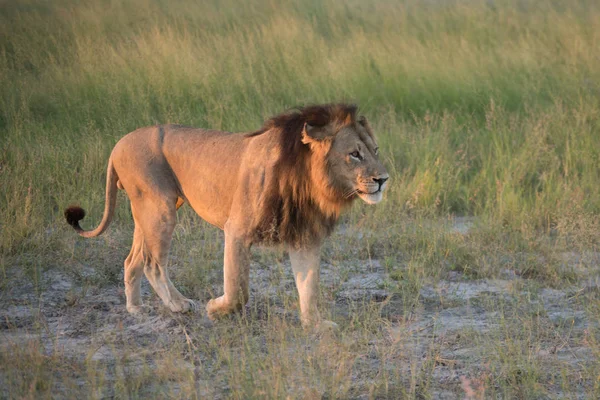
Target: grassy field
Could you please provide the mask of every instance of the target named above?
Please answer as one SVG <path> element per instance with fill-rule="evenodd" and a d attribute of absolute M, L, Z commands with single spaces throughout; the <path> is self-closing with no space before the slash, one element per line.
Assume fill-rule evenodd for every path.
<path fill-rule="evenodd" d="M 590 0 L 306 1 L 156 1 L 27 0 L 0 2 L 0 397 L 240 398 L 600 398 L 600 3 Z M 163 309 L 149 289 L 143 289 L 156 310 L 140 320 L 125 314 L 121 266 L 131 242 L 132 222 L 125 194 L 119 196 L 116 218 L 108 233 L 95 240 L 78 239 L 61 215 L 67 204 L 80 203 L 88 212 L 87 228 L 101 219 L 107 158 L 118 138 L 140 126 L 171 122 L 234 131 L 254 131 L 265 118 L 295 105 L 339 101 L 356 102 L 375 128 L 392 181 L 384 202 L 374 208 L 356 204 L 324 248 L 322 311 L 342 326 L 337 337 L 309 337 L 300 329 L 289 262 L 281 249 L 258 250 L 253 254 L 252 297 L 243 314 L 211 326 L 202 316 L 176 316 Z M 202 305 L 221 290 L 222 234 L 182 208 L 171 257 L 175 284 Z"/>

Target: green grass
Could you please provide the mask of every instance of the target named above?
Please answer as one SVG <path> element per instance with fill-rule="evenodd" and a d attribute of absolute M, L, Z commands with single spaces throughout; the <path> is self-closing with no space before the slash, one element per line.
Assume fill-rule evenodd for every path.
<path fill-rule="evenodd" d="M 202 342 L 203 326 L 183 322 L 191 342 L 164 345 L 154 359 L 137 362 L 145 367 L 129 373 L 126 355 L 138 351 L 134 344 L 104 339 L 121 358 L 109 365 L 47 351 L 41 344 L 0 348 L 0 365 L 19 355 L 13 373 L 0 366 L 0 387 L 17 397 L 48 395 L 58 388 L 67 397 L 110 394 L 120 397 L 159 396 L 172 381 L 180 385 L 171 395 L 187 398 L 214 390 L 200 375 L 220 380 L 215 393 L 232 398 L 285 397 L 289 391 L 297 398 L 370 396 L 432 398 L 440 386 L 436 368 L 454 363 L 449 347 L 475 345 L 474 370 L 465 369 L 473 388 L 481 383 L 487 396 L 537 398 L 556 393 L 599 397 L 598 365 L 584 360 L 571 365 L 554 359 L 550 373 L 538 356 L 545 345 L 562 348 L 569 324 L 554 326 L 530 297 L 543 290 L 570 290 L 569 306 L 598 322 L 600 303 L 596 292 L 580 291 L 598 264 L 600 226 L 600 3 L 591 0 L 421 1 L 203 1 L 52 1 L 0 1 L 0 301 L 8 301 L 14 283 L 28 279 L 38 300 L 50 288 L 43 278 L 48 271 L 61 271 L 79 283 L 69 291 L 66 310 L 79 307 L 97 291 L 121 286 L 121 266 L 131 239 L 132 222 L 125 194 L 119 194 L 117 214 L 109 233 L 98 240 L 81 241 L 64 222 L 63 209 L 76 202 L 90 212 L 86 224 L 96 224 L 103 209 L 106 162 L 116 140 L 137 127 L 170 122 L 234 131 L 253 131 L 269 116 L 299 104 L 343 101 L 356 102 L 374 126 L 392 180 L 384 202 L 376 207 L 357 206 L 342 220 L 347 233 L 336 233 L 326 244 L 323 260 L 348 280 L 360 266 L 354 260 L 379 260 L 388 275 L 383 285 L 395 295 L 392 305 L 402 314 L 392 323 L 385 306 L 354 303 L 347 315 L 328 310 L 343 325 L 340 341 L 309 345 L 295 322 L 272 311 L 281 305 L 295 313 L 295 297 L 282 289 L 261 298 L 267 310 L 253 309 L 247 317 L 232 319 Z M 459 301 L 443 293 L 431 304 L 423 299 L 422 288 L 459 276 L 466 281 L 504 279 L 509 273 L 519 277 L 501 302 L 479 298 L 475 306 L 500 318 L 488 333 L 465 330 L 462 338 L 445 341 L 410 330 L 416 314 L 428 319 Z M 219 289 L 223 236 L 183 208 L 175 235 L 173 254 L 177 284 L 188 295 L 205 301 Z M 255 254 L 254 265 L 271 268 L 275 287 L 289 275 L 281 249 Z M 567 342 L 600 354 L 598 325 L 591 324 L 574 330 Z M 474 216 L 475 226 L 466 236 L 451 231 L 449 216 Z M 324 288 L 326 304 L 334 303 L 339 281 Z M 465 387 L 456 379 L 446 389 L 461 394 Z M 353 376 L 371 371 L 365 383 L 353 384 Z M 49 331 L 41 318 L 33 332 Z M 410 366 L 409 370 L 386 367 L 391 364 Z M 300 359 L 285 361 L 290 352 Z M 157 391 L 142 392 L 148 384 Z M 194 365 L 182 368 L 181 359 Z"/>
<path fill-rule="evenodd" d="M 493 7 L 485 2 L 431 4 L 371 2 L 344 5 L 309 1 L 275 6 L 265 1 L 242 5 L 181 3 L 176 7 L 158 2 L 58 3 L 50 5 L 36 2 L 6 3 L 2 6 L 0 38 L 0 101 L 2 214 L 3 228 L 2 251 L 15 251 L 34 233 L 33 225 L 56 226 L 66 203 L 85 200 L 93 213 L 103 199 L 102 173 L 110 149 L 119 138 L 136 127 L 158 123 L 174 122 L 234 131 L 255 129 L 264 118 L 297 104 L 345 100 L 358 102 L 377 128 L 395 183 L 388 204 L 396 209 L 421 209 L 442 213 L 488 215 L 521 229 L 523 224 L 546 229 L 558 224 L 565 212 L 577 207 L 581 213 L 600 211 L 598 101 L 600 70 L 597 66 L 600 10 L 595 2 L 582 1 L 549 5 L 542 2 L 504 2 Z"/>

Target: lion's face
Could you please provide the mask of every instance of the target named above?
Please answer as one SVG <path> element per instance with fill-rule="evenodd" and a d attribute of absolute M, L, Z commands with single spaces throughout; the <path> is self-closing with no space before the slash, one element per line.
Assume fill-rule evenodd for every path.
<path fill-rule="evenodd" d="M 386 169 L 379 160 L 378 153 L 378 147 L 371 129 L 365 117 L 359 117 L 356 123 L 346 125 L 338 130 L 331 126 L 316 128 L 308 125 L 305 129 L 305 142 L 314 142 L 310 139 L 318 138 L 321 143 L 331 140 L 328 150 L 325 157 L 326 173 L 329 185 L 337 194 L 345 199 L 351 199 L 357 196 L 369 204 L 376 204 L 382 200 L 382 194 L 386 187 L 389 175 Z M 317 146 L 311 146 L 314 151 L 318 151 Z"/>

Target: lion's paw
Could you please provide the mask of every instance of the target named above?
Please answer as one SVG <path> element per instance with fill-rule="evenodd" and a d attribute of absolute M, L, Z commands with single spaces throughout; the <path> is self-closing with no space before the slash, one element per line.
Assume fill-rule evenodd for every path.
<path fill-rule="evenodd" d="M 147 305 L 142 304 L 138 305 L 130 305 L 126 307 L 127 310 L 130 314 L 135 315 L 144 315 L 150 313 L 151 309 L 152 308 Z"/>
<path fill-rule="evenodd" d="M 236 311 L 240 307 L 233 306 L 225 302 L 224 296 L 221 296 L 215 299 L 212 299 L 207 303 L 206 308 L 208 318 L 214 321 L 216 319 L 223 317 L 232 313 Z"/>
<path fill-rule="evenodd" d="M 197 311 L 197 307 L 195 302 L 193 300 L 184 298 L 177 300 L 172 300 L 169 305 L 169 308 L 172 312 L 179 313 L 193 312 Z"/>
<path fill-rule="evenodd" d="M 309 323 L 305 322 L 303 324 L 304 329 L 308 332 L 316 334 L 326 334 L 331 333 L 335 334 L 335 333 L 339 332 L 339 326 L 334 322 L 327 320 L 322 320 L 310 322 Z"/>
<path fill-rule="evenodd" d="M 222 302 L 222 298 L 220 297 L 216 299 L 212 299 L 207 303 L 206 308 L 207 315 L 209 319 L 213 321 L 224 314 L 222 310 L 223 308 L 221 304 Z"/>
<path fill-rule="evenodd" d="M 315 331 L 319 333 L 338 332 L 339 330 L 339 326 L 335 322 L 327 320 L 322 320 L 314 327 Z"/>

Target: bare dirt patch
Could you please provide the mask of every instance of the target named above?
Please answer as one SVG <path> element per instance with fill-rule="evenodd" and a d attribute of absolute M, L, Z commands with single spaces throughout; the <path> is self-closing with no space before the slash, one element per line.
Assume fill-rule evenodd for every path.
<path fill-rule="evenodd" d="M 86 281 L 95 271 L 80 271 L 78 276 L 59 270 L 44 270 L 35 280 L 18 268 L 8 269 L 8 282 L 0 297 L 0 354 L 4 364 L 15 359 L 28 360 L 29 364 L 15 363 L 17 369 L 47 368 L 42 377 L 30 371 L 41 392 L 45 387 L 52 396 L 69 398 L 84 395 L 101 398 L 117 396 L 172 397 L 270 397 L 286 391 L 292 398 L 397 398 L 402 397 L 465 398 L 465 383 L 497 395 L 520 389 L 523 398 L 558 398 L 567 394 L 584 399 L 593 384 L 582 374 L 597 367 L 597 353 L 590 331 L 599 327 L 587 300 L 600 297 L 597 254 L 563 254 L 566 266 L 570 262 L 579 273 L 578 283 L 555 288 L 513 274 L 504 279 L 474 279 L 453 270 L 440 279 L 425 276 L 417 285 L 391 275 L 388 260 L 370 259 L 322 263 L 323 312 L 342 326 L 338 336 L 318 337 L 301 331 L 297 315 L 296 292 L 288 261 L 253 260 L 251 274 L 251 301 L 241 314 L 213 324 L 205 318 L 203 307 L 211 292 L 221 292 L 219 267 L 208 273 L 206 291 L 198 303 L 201 313 L 177 316 L 164 308 L 146 284 L 142 287 L 148 313 L 133 317 L 126 312 L 122 283 Z M 22 386 L 31 385 L 31 377 L 16 378 L 6 366 L 0 369 L 0 392 L 5 398 Z M 184 277 L 175 260 L 173 271 L 176 279 Z"/>

